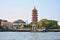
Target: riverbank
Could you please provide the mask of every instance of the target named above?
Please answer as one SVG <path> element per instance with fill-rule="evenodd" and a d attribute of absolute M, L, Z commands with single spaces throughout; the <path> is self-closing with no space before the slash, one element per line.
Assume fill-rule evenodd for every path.
<path fill-rule="evenodd" d="M 47 29 L 49 30 L 45 30 L 48 32 L 60 32 L 60 29 Z"/>
<path fill-rule="evenodd" d="M 29 29 L 21 29 L 19 30 L 1 30 L 0 32 L 35 32 L 33 31 Z M 60 32 L 60 29 L 47 29 L 49 30 L 37 31 L 36 32 Z"/>

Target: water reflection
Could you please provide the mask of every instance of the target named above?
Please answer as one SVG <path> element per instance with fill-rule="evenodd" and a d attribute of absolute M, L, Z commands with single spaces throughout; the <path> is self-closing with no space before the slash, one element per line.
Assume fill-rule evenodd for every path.
<path fill-rule="evenodd" d="M 60 32 L 0 32 L 0 40 L 60 40 Z"/>
<path fill-rule="evenodd" d="M 35 32 L 31 32 L 33 33 L 29 36 L 31 36 L 30 40 L 40 40 L 40 39 L 39 35 Z"/>

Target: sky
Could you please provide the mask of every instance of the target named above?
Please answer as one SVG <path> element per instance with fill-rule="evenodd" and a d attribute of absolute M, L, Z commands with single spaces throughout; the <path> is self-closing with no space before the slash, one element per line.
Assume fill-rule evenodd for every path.
<path fill-rule="evenodd" d="M 38 11 L 38 21 L 42 19 L 56 20 L 57 20 L 59 25 L 60 25 L 60 0 L 0 0 L 0 19 L 4 19 L 12 22 L 16 20 L 21 19 L 25 21 L 31 22 L 32 13 L 32 9 L 33 9 L 35 5 L 36 7 L 36 8 Z"/>

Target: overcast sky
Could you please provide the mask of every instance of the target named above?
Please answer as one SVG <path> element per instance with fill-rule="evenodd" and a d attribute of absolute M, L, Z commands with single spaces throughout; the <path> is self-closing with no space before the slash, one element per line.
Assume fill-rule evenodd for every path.
<path fill-rule="evenodd" d="M 57 20 L 59 25 L 60 23 L 60 0 L 0 0 L 0 19 L 5 19 L 12 22 L 18 19 L 21 19 L 25 21 L 31 22 L 32 12 L 33 7 L 34 9 L 34 5 L 35 5 L 37 10 L 38 10 L 38 20 L 44 19 L 45 18 L 51 20 Z"/>

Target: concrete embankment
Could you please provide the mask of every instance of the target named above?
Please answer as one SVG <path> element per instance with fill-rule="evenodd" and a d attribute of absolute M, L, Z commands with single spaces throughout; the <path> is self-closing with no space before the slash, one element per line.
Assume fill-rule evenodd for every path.
<path fill-rule="evenodd" d="M 21 29 L 19 30 L 6 30 L 0 31 L 1 32 L 31 32 L 31 30 L 29 29 Z M 35 31 L 38 32 L 60 32 L 60 29 L 47 29 L 49 30 L 41 31 Z"/>
<path fill-rule="evenodd" d="M 60 29 L 47 29 L 49 30 L 45 30 L 48 32 L 60 32 Z"/>
<path fill-rule="evenodd" d="M 1 30 L 0 32 L 30 32 L 32 30 L 28 29 L 21 29 L 17 30 Z"/>

